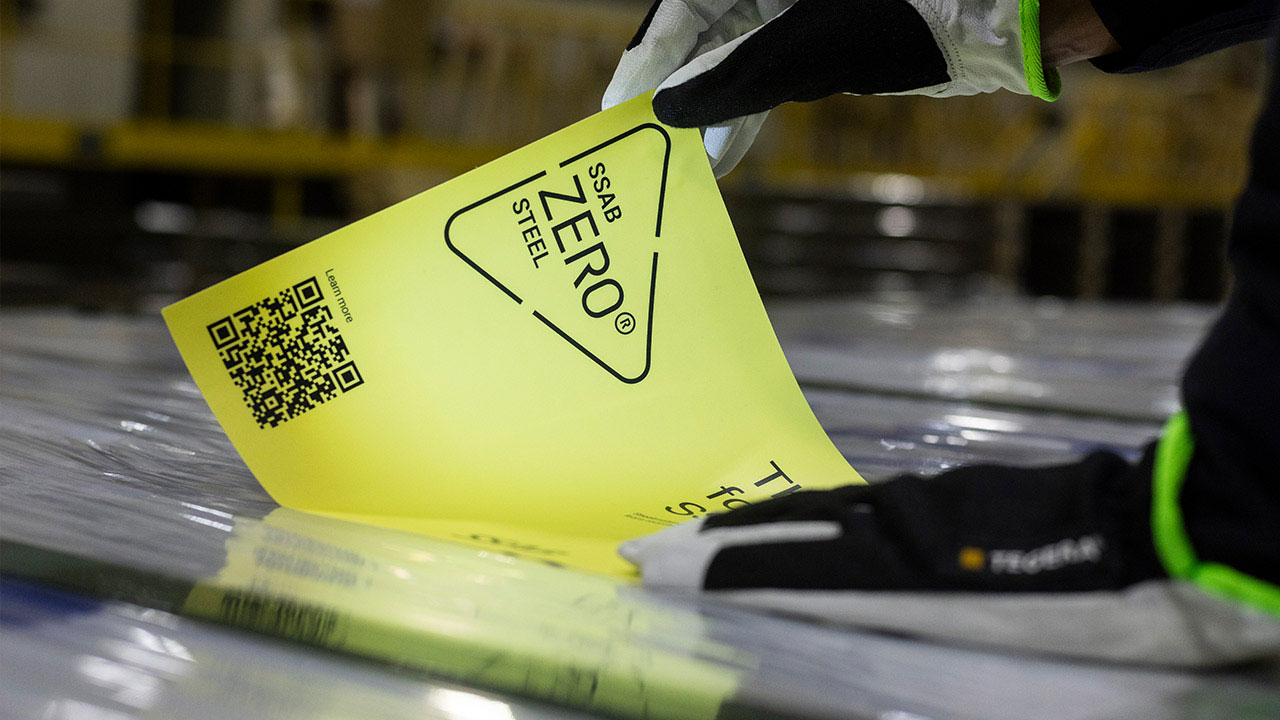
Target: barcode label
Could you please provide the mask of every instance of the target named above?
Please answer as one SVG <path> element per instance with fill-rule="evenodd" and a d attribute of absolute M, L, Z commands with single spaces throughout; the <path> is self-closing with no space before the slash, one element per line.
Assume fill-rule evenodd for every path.
<path fill-rule="evenodd" d="M 340 615 L 333 610 L 288 599 L 229 591 L 221 599 L 219 605 L 219 616 L 222 621 L 232 625 L 264 633 L 314 644 L 323 645 L 332 637 L 340 621 Z"/>

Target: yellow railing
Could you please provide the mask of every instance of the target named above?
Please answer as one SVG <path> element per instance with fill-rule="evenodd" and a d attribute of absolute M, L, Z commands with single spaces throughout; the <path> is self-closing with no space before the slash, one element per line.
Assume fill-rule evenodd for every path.
<path fill-rule="evenodd" d="M 214 38 L 174 35 L 175 0 L 138 0 L 138 31 L 105 33 L 90 27 L 53 27 L 24 20 L 12 0 L 0 0 L 0 161 L 65 165 L 90 160 L 103 166 L 283 175 L 350 174 L 383 168 L 434 168 L 447 175 L 459 172 L 594 112 L 617 57 L 645 9 L 644 3 L 531 0 L 389 0 L 378 4 L 332 3 L 326 27 L 310 19 L 315 0 L 244 0 L 250 19 Z M 976 98 L 844 97 L 776 110 L 751 155 L 729 182 L 752 180 L 764 185 L 839 190 L 860 174 L 890 172 L 922 176 L 937 190 L 968 196 L 1042 198 L 1140 205 L 1226 206 L 1245 175 L 1247 139 L 1260 85 L 1261 52 L 1244 47 L 1230 54 L 1150 76 L 1115 78 L 1082 67 L 1067 74 L 1064 98 L 1054 105 L 1009 94 Z M 65 59 L 68 69 L 115 61 L 127 69 L 125 112 L 109 116 L 25 107 L 19 95 L 40 56 Z M 94 105 L 89 84 L 80 109 Z"/>

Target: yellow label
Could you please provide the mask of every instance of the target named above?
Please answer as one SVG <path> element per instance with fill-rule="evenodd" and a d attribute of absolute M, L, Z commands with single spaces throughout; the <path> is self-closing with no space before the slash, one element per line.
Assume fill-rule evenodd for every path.
<path fill-rule="evenodd" d="M 795 491 L 861 481 L 830 442 L 806 404 L 767 321 L 696 132 L 658 124 L 647 99 L 638 97 L 165 308 L 165 318 L 188 367 L 229 437 L 261 484 L 280 504 L 300 510 L 435 535 L 559 564 L 622 575 L 631 571 L 612 551 L 618 542 L 681 521 Z"/>

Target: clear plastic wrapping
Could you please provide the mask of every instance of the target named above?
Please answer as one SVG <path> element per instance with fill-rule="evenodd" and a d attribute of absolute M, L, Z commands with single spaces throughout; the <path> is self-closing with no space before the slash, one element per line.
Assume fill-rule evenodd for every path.
<path fill-rule="evenodd" d="M 566 571 L 434 539 L 279 510 L 244 467 L 205 406 L 157 320 L 50 313 L 5 313 L 3 322 L 2 401 L 0 424 L 0 537 L 4 542 L 0 613 L 4 669 L 0 715 L 60 717 L 285 717 L 322 714 L 392 717 L 539 718 L 593 712 L 622 717 L 711 717 L 1020 718 L 1190 718 L 1264 716 L 1280 707 L 1275 669 L 1203 675 L 1089 665 L 913 641 L 743 611 L 704 599 L 658 594 L 608 579 Z M 801 382 L 815 375 L 797 348 L 828 345 L 873 358 L 918 358 L 876 390 L 826 382 L 806 390 L 816 413 L 844 454 L 872 479 L 904 471 L 933 472 L 963 461 L 1034 462 L 1065 459 L 1097 446 L 1133 455 L 1159 428 L 1156 413 L 1179 365 L 1208 313 L 1187 310 L 1174 315 L 1090 308 L 1075 325 L 1078 342 L 1058 348 L 1035 308 L 1007 306 L 998 315 L 1008 328 L 1029 323 L 1032 341 L 1004 346 L 965 334 L 966 309 L 912 315 L 913 307 L 847 304 L 838 308 L 844 327 L 832 324 L 832 307 L 792 305 L 774 315 Z M 1059 403 L 1011 402 L 1009 393 L 973 392 L 963 400 L 917 381 L 941 347 L 999 350 L 998 376 L 1025 378 L 1070 396 L 1072 383 L 1051 372 L 1061 361 L 1084 371 L 1096 360 L 1091 409 Z M 1134 387 L 1135 372 L 1151 379 L 1137 399 L 1110 390 Z M 1133 330 L 1113 345 L 1089 326 Z M 1138 371 L 1109 372 L 1116 354 Z"/>

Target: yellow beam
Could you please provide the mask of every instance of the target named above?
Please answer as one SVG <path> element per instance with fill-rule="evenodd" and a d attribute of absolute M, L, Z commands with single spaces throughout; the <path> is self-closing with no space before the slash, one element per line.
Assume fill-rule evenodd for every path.
<path fill-rule="evenodd" d="M 493 159 L 512 148 L 497 146 L 462 146 L 411 138 L 382 139 L 325 135 L 295 130 L 250 130 L 208 125 L 138 121 L 123 123 L 100 130 L 78 127 L 70 123 L 29 120 L 0 116 L 0 162 L 33 162 L 61 165 L 89 162 L 108 169 L 136 169 L 294 176 L 341 175 L 387 167 L 434 168 L 460 173 Z M 84 144 L 98 148 L 90 158 L 81 154 L 81 138 L 94 138 L 94 142 Z"/>
<path fill-rule="evenodd" d="M 348 175 L 385 168 L 433 168 L 457 175 L 513 149 L 496 145 L 458 145 L 406 137 L 385 139 L 317 134 L 298 130 L 238 129 L 204 124 L 133 121 L 98 130 L 63 122 L 0 116 L 0 162 L 19 162 L 69 166 L 86 163 L 109 169 L 244 174 L 291 178 Z M 936 167 L 901 162 L 860 164 L 856 167 L 820 168 L 793 156 L 762 165 L 762 180 L 775 187 L 843 186 L 851 175 L 864 172 L 906 172 L 930 178 L 940 186 L 970 197 L 1018 197 L 1028 200 L 1081 200 L 1122 205 L 1228 206 L 1238 191 L 1240 178 L 1226 176 L 1189 179 L 1182 175 L 1158 176 L 1149 168 L 1128 168 L 1121 173 L 1094 166 L 1063 182 L 1047 176 L 1046 167 L 1035 167 L 1012 178 L 1003 165 L 977 167 L 961 172 L 939 172 Z"/>
<path fill-rule="evenodd" d="M 7 117 L 0 115 L 0 161 L 48 164 L 63 164 L 75 157 L 78 133 L 74 127 L 65 122 Z"/>

